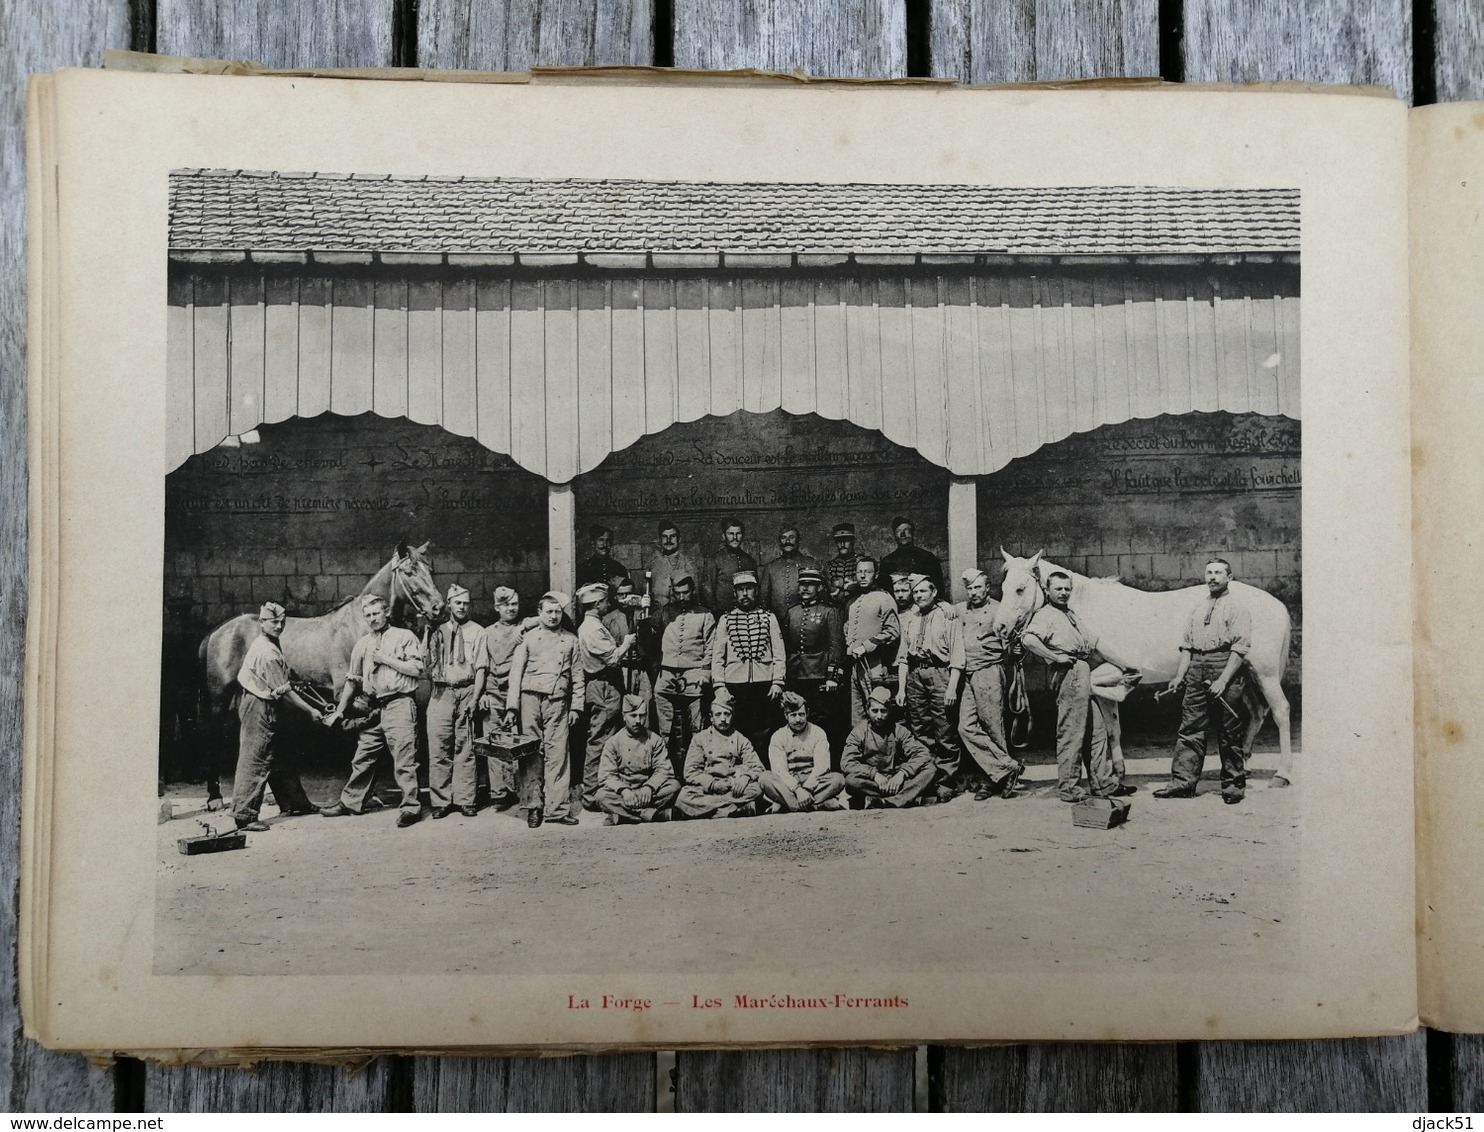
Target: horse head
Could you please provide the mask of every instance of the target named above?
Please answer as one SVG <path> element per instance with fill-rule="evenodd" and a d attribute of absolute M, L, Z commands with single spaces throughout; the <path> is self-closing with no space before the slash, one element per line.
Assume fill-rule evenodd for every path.
<path fill-rule="evenodd" d="M 1014 636 L 1019 634 L 1035 611 L 1046 602 L 1038 571 L 1042 551 L 1029 558 L 1014 557 L 1001 548 L 1005 566 L 1000 603 L 996 609 L 992 623 L 993 630 L 1001 636 Z"/>
<path fill-rule="evenodd" d="M 400 598 L 411 603 L 421 616 L 429 622 L 436 622 L 443 610 L 443 600 L 432 577 L 428 553 L 431 542 L 426 542 L 419 547 L 411 547 L 405 543 L 398 546 L 391 564 L 391 595 L 393 599 Z"/>

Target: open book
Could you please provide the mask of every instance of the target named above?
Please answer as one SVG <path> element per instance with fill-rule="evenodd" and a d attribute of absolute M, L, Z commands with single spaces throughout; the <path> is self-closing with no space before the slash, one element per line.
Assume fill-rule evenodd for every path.
<path fill-rule="evenodd" d="M 1484 1028 L 1476 735 L 1477 396 L 1484 136 L 1470 107 L 1407 108 L 1373 91 L 1045 90 L 541 80 L 463 83 L 69 72 L 33 79 L 29 107 L 32 547 L 20 961 L 27 1032 L 55 1047 L 123 1050 L 516 1049 L 757 1043 L 1309 1037 Z"/>

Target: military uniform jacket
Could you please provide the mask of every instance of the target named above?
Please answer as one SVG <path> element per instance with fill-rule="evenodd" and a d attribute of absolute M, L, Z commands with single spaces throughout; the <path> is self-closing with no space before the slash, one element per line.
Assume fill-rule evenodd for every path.
<path fill-rule="evenodd" d="M 736 730 L 724 735 L 712 727 L 696 734 L 692 740 L 684 764 L 684 779 L 686 784 L 696 786 L 705 790 L 716 777 L 731 778 L 740 773 L 749 780 L 758 780 L 765 770 L 751 742 Z"/>
<path fill-rule="evenodd" d="M 580 589 L 587 584 L 598 583 L 608 584 L 614 578 L 629 578 L 629 570 L 620 562 L 611 556 L 599 555 L 595 553 L 580 562 L 576 569 L 575 580 L 576 588 Z"/>
<path fill-rule="evenodd" d="M 890 579 L 892 575 L 900 573 L 920 573 L 931 579 L 940 593 L 946 597 L 941 565 L 937 557 L 920 546 L 913 544 L 906 546 L 901 546 L 882 558 L 880 564 L 880 576 L 884 579 Z"/>
<path fill-rule="evenodd" d="M 657 790 L 673 779 L 674 775 L 665 740 L 654 732 L 646 731 L 643 738 L 635 738 L 625 729 L 608 739 L 602 751 L 598 775 L 599 785 L 611 790 L 636 789 L 646 786 Z"/>
<path fill-rule="evenodd" d="M 652 604 L 659 609 L 666 607 L 673 598 L 673 582 L 689 575 L 698 589 L 702 583 L 701 569 L 694 555 L 682 548 L 672 555 L 657 553 L 649 564 Z"/>
<path fill-rule="evenodd" d="M 985 605 L 973 609 L 966 601 L 957 607 L 962 624 L 966 672 L 971 673 L 1002 662 L 1005 657 L 1004 640 L 991 630 L 998 602 L 990 598 Z"/>
<path fill-rule="evenodd" d="M 841 769 L 844 774 L 891 775 L 904 770 L 910 779 L 933 764 L 931 756 L 926 747 L 902 724 L 894 724 L 890 732 L 884 735 L 877 733 L 867 721 L 855 726 L 847 739 L 841 757 Z"/>
<path fill-rule="evenodd" d="M 756 683 L 784 684 L 786 676 L 785 652 L 777 619 L 766 609 L 741 610 L 733 609 L 719 618 L 713 642 L 711 667 L 713 685 Z"/>
<path fill-rule="evenodd" d="M 698 580 L 702 590 L 701 601 L 708 603 L 718 616 L 735 606 L 735 590 L 732 579 L 735 573 L 745 570 L 756 570 L 757 562 L 750 554 L 724 546 L 707 559 L 703 567 L 703 577 Z"/>
<path fill-rule="evenodd" d="M 788 608 L 799 603 L 799 571 L 806 567 L 819 568 L 819 563 L 811 556 L 796 553 L 791 555 L 783 555 L 762 565 L 759 577 L 759 593 L 761 605 L 774 613 L 781 625 L 785 619 Z"/>
<path fill-rule="evenodd" d="M 841 611 L 836 607 L 820 603 L 811 606 L 795 605 L 787 610 L 784 640 L 787 657 L 787 675 L 790 680 L 841 680 L 844 655 L 844 637 Z"/>

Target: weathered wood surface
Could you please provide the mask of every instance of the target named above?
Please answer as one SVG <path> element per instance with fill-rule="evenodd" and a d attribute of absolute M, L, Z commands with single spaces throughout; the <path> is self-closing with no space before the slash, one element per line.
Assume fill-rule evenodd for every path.
<path fill-rule="evenodd" d="M 841 0 L 805 6 L 778 0 L 673 0 L 673 8 L 641 0 L 482 0 L 473 7 L 451 0 L 339 0 L 329 7 L 304 0 L 56 0 L 13 0 L 0 12 L 0 352 L 0 666 L 0 819 L 8 832 L 0 852 L 0 930 L 13 954 L 19 747 L 19 663 L 24 612 L 24 297 L 19 93 L 24 72 L 98 61 L 104 47 L 150 46 L 169 53 L 251 58 L 279 66 L 401 64 L 512 69 L 538 63 L 671 61 L 697 67 L 757 66 L 822 73 L 895 76 L 915 71 L 982 82 L 1158 73 L 1193 80 L 1291 79 L 1386 83 L 1411 96 L 1413 63 L 1410 6 L 1400 0 L 1185 0 L 1183 50 L 1167 28 L 1162 52 L 1156 0 L 941 0 L 909 7 L 905 0 Z M 1058 1046 L 932 1051 L 930 1102 L 940 1108 L 1409 1109 L 1427 1106 L 1429 1067 L 1444 1107 L 1472 1108 L 1484 1099 L 1484 1037 L 1462 1036 L 1428 1043 L 1422 1036 L 1337 1042 L 1219 1043 L 1192 1047 Z M 123 1067 L 107 1072 L 19 1039 L 13 969 L 0 976 L 0 1105 L 11 1110 L 71 1110 L 139 1107 L 221 1110 L 647 1108 L 655 1101 L 649 1055 L 565 1059 L 384 1059 L 360 1074 L 299 1064 L 244 1071 Z M 676 1060 L 676 1103 L 682 1108 L 911 1108 L 913 1097 L 910 1053 L 811 1051 L 683 1053 Z M 1484 16 L 1472 0 L 1438 0 L 1419 29 L 1420 90 L 1444 99 L 1479 97 Z"/>
<path fill-rule="evenodd" d="M 1156 0 L 936 0 L 931 9 L 931 74 L 976 84 L 1110 77 L 1156 76 L 1160 74 L 1158 8 Z"/>

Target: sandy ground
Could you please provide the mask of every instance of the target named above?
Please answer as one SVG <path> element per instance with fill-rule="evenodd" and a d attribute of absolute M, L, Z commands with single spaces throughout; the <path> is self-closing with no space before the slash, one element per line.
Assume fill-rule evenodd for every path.
<path fill-rule="evenodd" d="M 159 825 L 155 970 L 161 974 L 576 973 L 614 970 L 615 937 L 622 938 L 624 968 L 676 972 L 772 970 L 768 957 L 826 953 L 845 968 L 900 966 L 906 956 L 919 971 L 981 971 L 989 955 L 997 969 L 1129 970 L 1137 963 L 1152 971 L 1273 970 L 1292 949 L 1299 841 L 1297 787 L 1268 789 L 1273 752 L 1254 753 L 1246 802 L 1223 805 L 1213 758 L 1196 799 L 1161 802 L 1148 792 L 1167 778 L 1168 753 L 1130 749 L 1129 780 L 1139 786 L 1127 825 L 1108 831 L 1076 828 L 1052 790 L 1055 766 L 1031 765 L 1026 797 L 890 811 L 837 812 L 610 827 L 586 813 L 580 826 L 527 829 L 518 810 L 455 816 L 398 830 L 395 810 L 339 819 L 263 815 L 272 829 L 251 835 L 243 851 L 185 857 L 175 841 L 199 832 L 198 817 L 229 829 L 225 815 L 201 813 L 201 788 L 170 790 L 176 818 Z M 333 800 L 339 781 L 310 775 L 305 786 L 317 800 Z"/>

